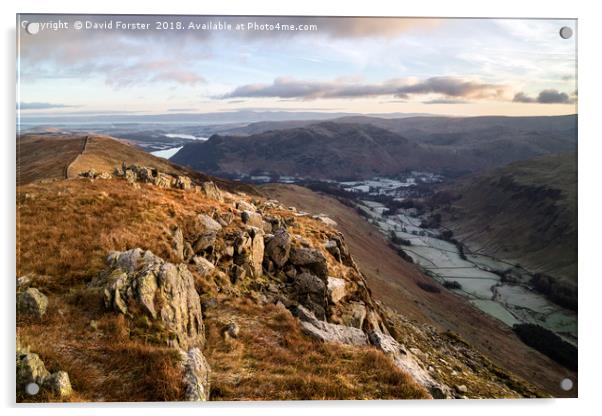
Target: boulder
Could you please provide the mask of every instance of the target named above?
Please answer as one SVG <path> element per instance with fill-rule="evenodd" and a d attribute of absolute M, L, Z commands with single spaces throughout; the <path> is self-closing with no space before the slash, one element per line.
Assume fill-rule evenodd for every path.
<path fill-rule="evenodd" d="M 207 182 L 202 182 L 200 186 L 201 190 L 205 195 L 208 198 L 213 199 L 220 202 L 223 202 L 223 197 L 221 192 L 215 183 L 211 181 L 205 181 Z"/>
<path fill-rule="evenodd" d="M 319 278 L 311 273 L 304 272 L 298 274 L 294 277 L 292 287 L 294 294 L 294 298 L 304 306 L 310 310 L 320 319 L 326 319 L 327 301 L 327 291 L 325 283 Z"/>
<path fill-rule="evenodd" d="M 189 177 L 180 175 L 176 177 L 175 182 L 175 187 L 184 190 L 190 190 L 192 187 L 192 181 Z"/>
<path fill-rule="evenodd" d="M 67 372 L 63 371 L 59 371 L 52 374 L 44 380 L 43 388 L 48 389 L 52 394 L 61 399 L 65 399 L 69 397 L 73 392 L 69 376 Z"/>
<path fill-rule="evenodd" d="M 23 292 L 18 294 L 17 303 L 17 309 L 19 313 L 25 315 L 40 319 L 45 315 L 48 305 L 48 298 L 37 289 L 31 287 Z"/>
<path fill-rule="evenodd" d="M 327 289 L 329 298 L 332 304 L 336 304 L 346 296 L 346 290 L 345 286 L 346 286 L 345 280 L 329 276 L 327 279 Z"/>
<path fill-rule="evenodd" d="M 243 223 L 250 226 L 259 228 L 263 229 L 263 220 L 262 216 L 259 213 L 247 210 L 241 212 L 241 219 Z"/>
<path fill-rule="evenodd" d="M 160 322 L 167 337 L 167 345 L 185 348 L 203 345 L 205 340 L 203 321 L 199 296 L 195 289 L 194 277 L 184 264 L 176 265 L 166 262 L 149 251 L 143 252 L 139 247 L 125 252 L 113 252 L 108 257 L 109 268 L 106 273 L 104 293 L 105 306 L 127 316 L 142 313 L 152 320 Z"/>
<path fill-rule="evenodd" d="M 246 231 L 239 234 L 234 241 L 234 263 L 248 270 L 255 278 L 262 274 L 262 265 L 264 254 L 263 232 L 261 230 L 252 228 L 247 233 Z"/>
<path fill-rule="evenodd" d="M 284 229 L 278 229 L 275 233 L 268 241 L 265 248 L 265 253 L 269 259 L 273 261 L 276 266 L 280 268 L 285 265 L 289 258 L 291 246 L 291 235 Z"/>
<path fill-rule="evenodd" d="M 187 351 L 180 350 L 181 362 L 184 372 L 183 380 L 185 388 L 185 392 L 184 397 L 186 401 L 205 401 L 209 400 L 210 390 L 210 367 L 200 348 L 194 347 Z"/>
<path fill-rule="evenodd" d="M 434 380 L 427 370 L 423 369 L 410 351 L 405 348 L 392 337 L 380 332 L 370 332 L 369 337 L 370 343 L 382 351 L 391 358 L 396 366 L 403 371 L 411 375 L 413 379 L 428 390 L 434 399 L 439 399 L 448 398 L 452 397 L 449 387 L 442 384 Z"/>
<path fill-rule="evenodd" d="M 361 329 L 354 328 L 330 323 L 317 319 L 313 313 L 300 305 L 296 309 L 296 314 L 299 319 L 302 330 L 307 335 L 325 342 L 330 342 L 357 346 L 368 345 L 368 338 Z"/>
<path fill-rule="evenodd" d="M 243 211 L 257 212 L 257 208 L 252 204 L 243 200 L 238 200 L 235 205 L 236 209 Z"/>
<path fill-rule="evenodd" d="M 320 250 L 306 247 L 291 247 L 289 260 L 293 265 L 307 268 L 323 280 L 327 280 L 328 268 L 326 259 Z"/>
<path fill-rule="evenodd" d="M 222 332 L 226 338 L 238 338 L 240 332 L 240 328 L 235 322 L 231 322 L 224 326 L 222 330 Z"/>
<path fill-rule="evenodd" d="M 222 226 L 212 218 L 205 214 L 199 214 L 195 219 L 193 226 L 192 234 L 194 239 L 192 246 L 194 252 L 198 253 L 214 245 L 217 237 L 217 233 L 222 230 Z"/>
<path fill-rule="evenodd" d="M 24 389 L 29 383 L 36 383 L 40 388 L 43 384 L 45 379 L 50 376 L 50 375 L 43 362 L 37 354 L 29 352 L 21 353 L 17 352 L 16 374 L 17 388 Z"/>
<path fill-rule="evenodd" d="M 236 264 L 233 264 L 230 270 L 230 280 L 232 284 L 236 284 L 241 280 L 245 278 L 246 274 L 246 272 L 244 268 Z"/>

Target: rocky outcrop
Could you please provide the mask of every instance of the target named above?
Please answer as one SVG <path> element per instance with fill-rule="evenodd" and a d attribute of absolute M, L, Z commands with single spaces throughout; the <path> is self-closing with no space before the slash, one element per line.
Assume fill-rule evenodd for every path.
<path fill-rule="evenodd" d="M 200 349 L 195 347 L 187 351 L 180 350 L 181 364 L 184 371 L 184 380 L 185 392 L 184 397 L 186 401 L 205 401 L 209 400 L 210 390 L 210 367 L 205 357 Z"/>
<path fill-rule="evenodd" d="M 79 173 L 79 177 L 90 179 L 92 180 L 97 179 L 103 179 L 105 180 L 113 178 L 111 174 L 107 172 L 98 172 L 94 169 L 90 169 L 90 170 L 82 172 Z"/>
<path fill-rule="evenodd" d="M 20 315 L 28 316 L 37 319 L 42 319 L 46 313 L 48 305 L 48 298 L 37 289 L 31 287 L 17 295 L 17 310 Z"/>
<path fill-rule="evenodd" d="M 307 335 L 325 342 L 331 342 L 343 344 L 360 346 L 364 345 L 368 345 L 368 338 L 364 332 L 360 329 L 330 323 L 317 319 L 315 315 L 309 310 L 302 306 L 298 306 L 295 311 L 303 331 Z"/>
<path fill-rule="evenodd" d="M 257 228 L 249 227 L 248 231 L 243 231 L 238 234 L 234 241 L 234 254 L 233 259 L 235 264 L 243 268 L 250 275 L 257 277 L 262 274 L 262 264 L 264 256 L 264 240 L 263 231 Z"/>
<path fill-rule="evenodd" d="M 182 175 L 171 175 L 164 172 L 161 172 L 154 168 L 137 165 L 126 166 L 124 162 L 121 168 L 115 169 L 115 174 L 116 176 L 125 178 L 128 182 L 134 184 L 138 182 L 149 183 L 162 188 L 173 188 L 185 190 L 190 190 L 194 188 L 194 183 L 190 177 Z M 106 179 L 110 179 L 110 176 Z"/>
<path fill-rule="evenodd" d="M 185 264 L 176 265 L 166 262 L 149 251 L 137 248 L 123 252 L 112 252 L 108 258 L 109 268 L 106 273 L 104 292 L 105 305 L 109 308 L 126 315 L 144 314 L 150 319 L 161 323 L 164 333 L 165 341 L 168 345 L 186 349 L 204 344 L 205 338 L 200 299 L 195 287 L 194 278 Z"/>
<path fill-rule="evenodd" d="M 450 398 L 452 397 L 449 387 L 442 385 L 433 379 L 428 372 L 419 365 L 418 361 L 411 352 L 407 350 L 392 337 L 380 332 L 371 332 L 369 336 L 370 343 L 382 351 L 390 357 L 398 368 L 411 375 L 415 381 L 422 385 L 429 391 L 433 398 L 439 399 Z"/>

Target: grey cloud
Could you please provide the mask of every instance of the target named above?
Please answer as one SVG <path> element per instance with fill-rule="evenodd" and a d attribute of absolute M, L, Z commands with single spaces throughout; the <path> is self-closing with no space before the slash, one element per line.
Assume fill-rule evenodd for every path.
<path fill-rule="evenodd" d="M 403 79 L 392 79 L 380 83 L 364 84 L 341 79 L 330 81 L 306 81 L 289 78 L 281 77 L 274 80 L 272 84 L 250 84 L 237 87 L 233 91 L 218 98 L 252 98 L 263 97 L 294 98 L 307 100 L 321 98 L 351 98 L 370 97 L 390 95 L 406 100 L 410 95 L 439 94 L 445 97 L 481 99 L 488 98 L 502 98 L 508 89 L 506 86 L 479 82 L 452 77 L 435 77 L 413 83 Z"/>
<path fill-rule="evenodd" d="M 570 96 L 566 93 L 553 89 L 547 89 L 540 92 L 537 97 L 533 97 L 529 96 L 523 92 L 515 94 L 513 101 L 521 103 L 529 103 L 552 104 L 570 104 L 575 102 L 575 98 Z"/>
<path fill-rule="evenodd" d="M 26 110 L 43 110 L 47 109 L 66 108 L 76 107 L 77 106 L 54 103 L 40 102 L 22 102 L 19 104 L 17 104 L 17 109 Z"/>

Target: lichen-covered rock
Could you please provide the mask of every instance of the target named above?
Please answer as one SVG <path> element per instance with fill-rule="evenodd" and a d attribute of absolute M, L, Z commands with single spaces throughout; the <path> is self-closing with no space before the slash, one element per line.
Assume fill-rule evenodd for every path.
<path fill-rule="evenodd" d="M 185 243 L 183 234 L 182 230 L 178 227 L 172 230 L 172 247 L 174 251 L 176 257 L 180 262 L 184 260 L 184 253 Z"/>
<path fill-rule="evenodd" d="M 206 182 L 201 183 L 200 187 L 202 192 L 209 198 L 221 202 L 223 202 L 223 197 L 221 192 L 215 183 L 210 181 L 206 181 Z"/>
<path fill-rule="evenodd" d="M 59 371 L 52 374 L 44 380 L 43 384 L 43 388 L 47 389 L 51 392 L 57 397 L 61 399 L 65 399 L 69 397 L 73 392 L 69 376 L 67 372 L 63 371 Z"/>
<path fill-rule="evenodd" d="M 238 200 L 235 205 L 236 209 L 243 211 L 257 212 L 257 208 L 252 204 L 243 200 Z"/>
<path fill-rule="evenodd" d="M 244 268 L 255 277 L 262 275 L 262 265 L 264 254 L 264 250 L 263 233 L 261 229 L 250 228 L 248 232 L 241 232 L 236 238 L 234 242 L 234 263 Z"/>
<path fill-rule="evenodd" d="M 312 337 L 320 340 L 324 342 L 330 342 L 357 346 L 368 345 L 368 338 L 364 332 L 357 328 L 350 327 L 330 323 L 317 319 L 313 313 L 300 305 L 296 309 L 296 314 L 299 319 L 301 327 L 304 333 Z"/>
<path fill-rule="evenodd" d="M 345 307 L 341 316 L 341 320 L 345 325 L 358 328 L 363 328 L 364 321 L 367 315 L 366 307 L 362 304 L 357 302 L 350 302 L 345 305 Z"/>
<path fill-rule="evenodd" d="M 108 260 L 109 264 L 104 291 L 105 303 L 107 307 L 128 315 L 143 313 L 153 320 L 160 321 L 167 337 L 166 344 L 183 348 L 203 345 L 205 341 L 200 299 L 195 287 L 194 277 L 184 264 L 175 265 L 166 262 L 149 251 L 143 252 L 139 247 L 125 252 L 115 252 L 110 254 Z M 137 305 L 132 311 L 129 305 Z"/>
<path fill-rule="evenodd" d="M 442 384 L 434 380 L 430 374 L 418 364 L 418 360 L 413 355 L 413 354 L 396 341 L 393 337 L 379 332 L 370 332 L 369 339 L 372 344 L 390 357 L 398 368 L 410 374 L 414 380 L 427 389 L 431 394 L 433 398 L 438 399 L 448 398 L 452 397 L 449 387 Z"/>
<path fill-rule="evenodd" d="M 209 400 L 210 390 L 210 367 L 202 352 L 199 348 L 194 347 L 186 352 L 180 349 L 181 361 L 184 371 L 185 401 L 205 401 Z"/>
<path fill-rule="evenodd" d="M 342 259 L 340 251 L 337 244 L 335 240 L 330 240 L 326 242 L 325 247 L 328 252 L 339 262 L 342 262 Z"/>
<path fill-rule="evenodd" d="M 267 243 L 265 249 L 265 253 L 269 259 L 273 261 L 276 266 L 281 268 L 285 265 L 289 258 L 291 246 L 291 235 L 284 229 L 278 229 Z"/>
<path fill-rule="evenodd" d="M 346 295 L 346 285 L 345 280 L 329 276 L 327 280 L 327 284 L 328 294 L 330 301 L 335 304 L 342 300 Z"/>
<path fill-rule="evenodd" d="M 175 182 L 175 187 L 184 190 L 188 190 L 192 188 L 192 181 L 189 177 L 180 175 L 176 177 Z"/>
<path fill-rule="evenodd" d="M 17 307 L 19 314 L 21 314 L 33 317 L 40 320 L 46 313 L 48 305 L 48 298 L 37 289 L 31 287 L 23 292 L 18 294 Z"/>
<path fill-rule="evenodd" d="M 302 247 L 292 247 L 290 253 L 289 260 L 293 265 L 307 268 L 319 277 L 326 281 L 328 274 L 328 268 L 326 259 L 320 250 L 314 248 Z"/>
<path fill-rule="evenodd" d="M 17 352 L 16 374 L 17 388 L 23 389 L 30 383 L 35 383 L 41 386 L 46 378 L 50 376 L 50 375 L 43 362 L 37 354 L 29 352 Z"/>

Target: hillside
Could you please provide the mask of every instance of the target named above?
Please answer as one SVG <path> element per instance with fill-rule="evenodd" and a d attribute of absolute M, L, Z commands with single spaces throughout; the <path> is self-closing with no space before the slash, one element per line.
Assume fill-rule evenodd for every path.
<path fill-rule="evenodd" d="M 53 134 L 28 134 L 17 137 L 17 184 L 26 184 L 40 180 L 52 180 L 78 177 L 82 173 L 92 170 L 112 175 L 116 169 L 120 169 L 124 163 L 128 165 L 137 164 L 161 171 L 173 175 L 185 175 L 200 181 L 212 180 L 225 189 L 239 190 L 251 193 L 255 193 L 252 187 L 242 184 L 215 178 L 172 163 L 166 160 L 152 155 L 122 140 L 107 136 L 61 133 Z"/>
<path fill-rule="evenodd" d="M 244 137 L 214 135 L 207 142 L 187 144 L 175 155 L 170 159 L 174 162 L 189 166 L 199 170 L 222 176 L 268 172 L 289 176 L 309 177 L 323 179 L 338 179 L 393 175 L 408 169 L 418 169 L 438 171 L 452 170 L 457 172 L 470 162 L 466 160 L 461 160 L 455 155 L 426 148 L 392 132 L 371 125 L 345 124 L 325 122 L 304 127 L 285 130 L 277 130 Z"/>
<path fill-rule="evenodd" d="M 427 170 L 454 175 L 484 170 L 541 155 L 575 151 L 577 142 L 576 127 L 576 116 L 542 117 L 477 117 L 461 118 L 439 117 L 415 117 L 395 119 L 357 116 L 341 118 L 327 122 L 294 121 L 288 122 L 262 122 L 232 129 L 229 135 L 214 135 L 208 142 L 187 144 L 171 159 L 175 162 L 220 175 L 235 175 L 268 172 L 279 175 L 309 177 L 316 179 L 367 178 L 374 176 L 394 175 L 408 169 Z"/>
<path fill-rule="evenodd" d="M 550 155 L 511 164 L 503 168 L 470 177 L 444 187 L 435 199 L 439 201 L 446 200 L 438 209 L 442 216 L 442 223 L 453 231 L 457 239 L 461 240 L 473 252 L 487 254 L 522 266 L 541 275 L 534 285 L 564 305 L 575 308 L 577 300 L 577 158 L 575 152 L 558 155 Z M 447 193 L 446 199 L 439 197 Z"/>
<path fill-rule="evenodd" d="M 500 367 L 525 378 L 560 397 L 568 394 L 559 388 L 556 380 L 566 377 L 577 378 L 571 372 L 530 348 L 518 339 L 511 329 L 475 308 L 465 297 L 459 296 L 441 287 L 430 277 L 425 275 L 417 265 L 404 261 L 377 228 L 358 214 L 357 210 L 342 203 L 334 197 L 314 192 L 306 188 L 293 185 L 269 184 L 259 187 L 261 192 L 288 205 L 293 205 L 305 211 L 325 214 L 336 222 L 366 279 L 375 297 L 394 310 L 415 322 L 432 326 L 444 333 L 449 332 L 457 334 Z M 440 290 L 436 292 L 430 292 L 420 288 L 426 284 L 435 284 Z"/>
<path fill-rule="evenodd" d="M 227 191 L 206 180 L 136 164 L 122 166 L 110 173 L 103 169 L 123 155 L 97 152 L 92 144 L 89 155 L 74 163 L 80 175 L 49 181 L 37 181 L 17 186 L 17 401 L 123 401 L 337 399 L 405 399 L 455 397 L 539 397 L 548 393 L 492 363 L 458 336 L 410 320 L 381 304 L 373 294 L 344 237 L 328 222 L 275 201 L 234 190 Z M 39 396 L 27 396 L 24 388 L 33 381 L 42 387 Z"/>

